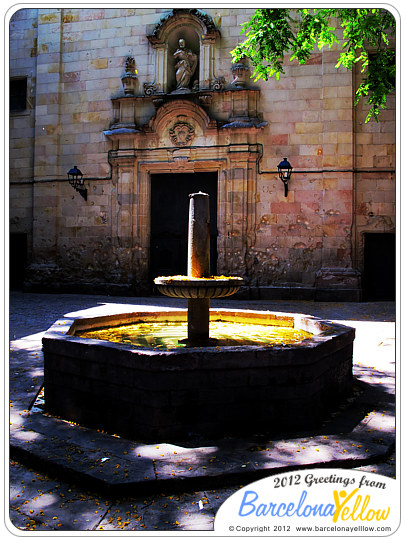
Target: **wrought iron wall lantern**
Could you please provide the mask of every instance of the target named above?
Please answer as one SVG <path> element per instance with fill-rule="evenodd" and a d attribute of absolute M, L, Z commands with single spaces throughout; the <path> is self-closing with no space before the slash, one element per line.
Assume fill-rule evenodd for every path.
<path fill-rule="evenodd" d="M 69 170 L 67 174 L 70 185 L 87 201 L 87 190 L 84 186 L 83 174 L 76 166 Z"/>
<path fill-rule="evenodd" d="M 293 167 L 291 165 L 286 157 L 278 164 L 278 170 L 280 179 L 281 179 L 284 184 L 284 192 L 286 198 L 288 194 L 288 183 L 290 179 Z"/>

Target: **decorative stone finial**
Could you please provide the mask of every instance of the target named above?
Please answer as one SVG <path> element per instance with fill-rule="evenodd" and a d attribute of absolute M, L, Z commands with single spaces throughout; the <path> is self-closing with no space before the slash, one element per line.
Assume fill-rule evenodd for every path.
<path fill-rule="evenodd" d="M 231 85 L 237 88 L 242 88 L 246 87 L 247 81 L 250 71 L 245 58 L 242 58 L 241 60 L 232 66 L 231 71 L 234 78 Z"/>
<path fill-rule="evenodd" d="M 135 61 L 132 56 L 128 56 L 125 60 L 125 73 L 122 75 L 121 79 L 124 90 L 125 95 L 134 95 L 135 91 L 135 87 L 137 79 L 136 75 L 137 71 L 135 67 Z"/>

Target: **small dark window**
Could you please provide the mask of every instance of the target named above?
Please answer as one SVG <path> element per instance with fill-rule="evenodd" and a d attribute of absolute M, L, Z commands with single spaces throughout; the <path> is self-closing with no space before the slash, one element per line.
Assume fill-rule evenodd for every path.
<path fill-rule="evenodd" d="M 26 110 L 27 92 L 27 78 L 15 78 L 10 80 L 10 110 L 13 112 L 24 111 Z"/>

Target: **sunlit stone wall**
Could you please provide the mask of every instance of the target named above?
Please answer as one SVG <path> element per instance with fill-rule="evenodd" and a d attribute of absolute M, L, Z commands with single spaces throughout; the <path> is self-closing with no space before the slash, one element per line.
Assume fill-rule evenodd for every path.
<path fill-rule="evenodd" d="M 150 287 L 149 263 L 150 223 L 150 175 L 154 172 L 176 173 L 218 171 L 218 271 L 244 276 L 249 294 L 273 295 L 273 288 L 311 295 L 317 286 L 324 288 L 332 269 L 346 269 L 350 277 L 337 272 L 331 282 L 355 291 L 361 286 L 355 272 L 363 271 L 363 232 L 393 232 L 395 227 L 395 98 L 391 96 L 379 122 L 365 123 L 366 106 L 353 107 L 353 88 L 360 75 L 335 67 L 339 53 L 332 49 L 315 52 L 305 67 L 286 60 L 285 73 L 278 81 L 248 82 L 244 89 L 234 90 L 230 50 L 240 41 L 240 26 L 254 11 L 248 8 L 204 9 L 212 24 L 208 38 L 202 34 L 207 22 L 179 13 L 173 18 L 169 9 L 125 8 L 98 8 L 19 9 L 10 18 L 10 77 L 27 77 L 27 110 L 10 115 L 10 231 L 27 233 L 29 254 L 26 284 L 32 288 L 75 289 L 144 292 Z M 147 37 L 160 27 L 162 43 L 172 43 L 181 25 L 192 28 L 204 51 L 204 85 L 223 84 L 211 97 L 198 94 L 191 108 L 184 99 L 171 109 L 168 97 L 163 104 L 145 98 L 145 87 L 160 77 L 167 82 L 173 79 L 169 64 L 161 64 L 163 46 Z M 176 148 L 166 130 L 179 114 L 194 130 L 192 142 Z M 135 58 L 136 78 L 134 98 L 125 99 L 121 80 L 127 56 Z M 85 201 L 67 182 L 67 171 L 76 164 L 84 174 L 88 197 Z M 278 164 L 286 155 L 294 168 L 287 198 L 276 171 Z"/>

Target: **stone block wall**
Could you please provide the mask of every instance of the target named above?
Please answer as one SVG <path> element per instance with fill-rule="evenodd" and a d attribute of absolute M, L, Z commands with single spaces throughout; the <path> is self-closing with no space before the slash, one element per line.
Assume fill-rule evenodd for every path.
<path fill-rule="evenodd" d="M 364 234 L 369 233 L 394 233 L 396 224 L 396 182 L 395 172 L 396 160 L 395 156 L 396 134 L 395 94 L 387 97 L 387 108 L 381 112 L 378 122 L 371 121 L 365 124 L 367 109 L 364 103 L 356 107 L 354 120 L 355 126 L 354 140 L 355 144 L 356 188 L 354 193 L 355 209 L 354 215 L 355 227 L 355 234 L 353 238 L 354 254 L 354 262 L 359 270 L 364 271 Z M 358 72 L 356 76 L 358 81 L 361 76 Z"/>
<path fill-rule="evenodd" d="M 37 9 L 25 9 L 17 12 L 10 23 L 10 31 L 13 36 L 10 46 L 10 59 L 9 72 L 10 78 L 27 77 L 27 89 L 26 110 L 11 113 L 9 124 L 10 129 L 9 146 L 10 181 L 10 232 L 23 233 L 32 238 L 32 213 L 33 203 L 32 190 L 34 154 L 35 108 L 36 78 L 37 22 Z"/>
<path fill-rule="evenodd" d="M 191 119 L 191 110 L 185 100 L 159 121 L 161 106 L 144 96 L 144 84 L 150 84 L 167 69 L 159 64 L 159 52 L 148 37 L 159 25 L 171 40 L 170 9 L 157 8 L 24 8 L 15 12 L 10 19 L 10 77 L 27 76 L 29 92 L 25 112 L 10 115 L 10 209 L 11 231 L 29 233 L 31 247 L 27 280 L 32 286 L 70 287 L 72 283 L 98 288 L 112 285 L 118 290 L 141 290 L 148 279 L 150 180 L 151 172 L 218 171 L 218 221 L 219 225 L 218 256 L 222 272 L 243 275 L 250 288 L 287 287 L 314 290 L 317 272 L 323 268 L 363 269 L 363 235 L 368 231 L 393 232 L 395 224 L 395 96 L 390 98 L 379 122 L 364 123 L 366 105 L 353 106 L 353 90 L 361 74 L 335 68 L 339 53 L 335 48 L 315 52 L 306 66 L 285 60 L 285 74 L 277 81 L 249 83 L 244 91 L 234 89 L 230 51 L 241 39 L 239 26 L 254 12 L 249 8 L 204 9 L 216 30 L 210 38 L 207 76 L 224 83 L 223 89 L 209 96 L 195 95 L 194 112 L 196 136 L 189 149 L 164 150 L 172 144 L 163 131 L 177 113 Z M 121 80 L 128 55 L 135 59 L 136 79 L 135 96 L 125 100 Z M 83 171 L 89 198 L 86 202 L 67 183 L 67 171 L 76 164 Z M 277 172 L 277 164 L 286 156 L 294 168 L 287 198 Z M 177 15 L 177 25 L 189 25 L 190 20 Z M 127 133 L 105 134 L 116 125 Z M 246 152 L 233 152 L 233 145 L 245 145 Z M 256 122 L 248 126 L 240 123 L 247 120 Z M 233 155 L 224 155 L 226 146 Z"/>

